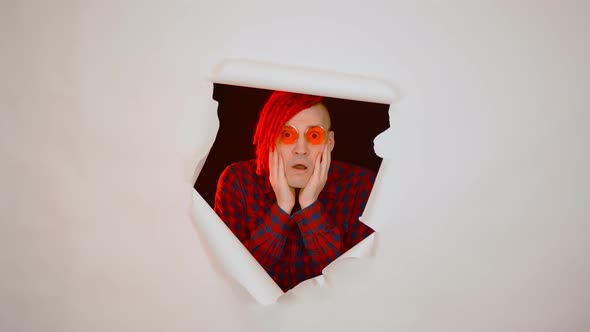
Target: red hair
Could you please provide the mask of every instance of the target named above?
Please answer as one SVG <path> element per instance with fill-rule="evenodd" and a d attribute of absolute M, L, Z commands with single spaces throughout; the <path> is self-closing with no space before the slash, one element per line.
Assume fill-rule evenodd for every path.
<path fill-rule="evenodd" d="M 273 148 L 279 133 L 284 124 L 298 113 L 322 101 L 322 96 L 317 96 L 279 91 L 275 91 L 269 98 L 262 109 L 260 114 L 255 133 L 253 142 L 256 146 L 256 160 L 257 166 L 256 173 L 259 175 L 265 174 L 269 172 L 268 160 L 270 149 Z"/>

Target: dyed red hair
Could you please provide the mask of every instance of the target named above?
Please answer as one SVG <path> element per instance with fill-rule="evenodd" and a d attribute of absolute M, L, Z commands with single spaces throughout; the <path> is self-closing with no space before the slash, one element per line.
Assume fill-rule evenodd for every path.
<path fill-rule="evenodd" d="M 322 96 L 317 96 L 279 91 L 275 91 L 269 98 L 262 109 L 260 114 L 255 133 L 253 142 L 256 146 L 256 156 L 257 168 L 256 172 L 258 175 L 267 174 L 269 170 L 268 160 L 270 149 L 274 147 L 275 143 L 280 131 L 284 124 L 298 113 L 322 101 Z"/>

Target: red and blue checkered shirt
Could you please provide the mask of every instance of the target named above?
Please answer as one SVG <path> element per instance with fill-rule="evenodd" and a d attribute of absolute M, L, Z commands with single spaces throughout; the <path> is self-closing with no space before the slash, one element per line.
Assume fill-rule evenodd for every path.
<path fill-rule="evenodd" d="M 232 164 L 225 169 L 219 179 L 216 193 L 214 210 L 275 281 L 286 292 L 302 281 L 319 275 L 328 264 L 372 233 L 372 229 L 364 224 L 358 219 L 365 207 L 375 179 L 375 174 L 371 171 L 361 167 L 338 161 L 331 162 L 326 184 L 315 203 L 290 215 L 279 208 L 268 176 L 257 176 L 255 159 Z"/>

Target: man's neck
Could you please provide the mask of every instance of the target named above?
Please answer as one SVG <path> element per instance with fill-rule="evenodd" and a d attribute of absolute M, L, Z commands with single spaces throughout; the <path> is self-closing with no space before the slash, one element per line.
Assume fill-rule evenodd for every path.
<path fill-rule="evenodd" d="M 298 199 L 299 195 L 299 194 L 301 190 L 300 188 L 294 188 L 295 192 L 295 204 L 292 209 L 291 214 L 292 215 L 298 211 L 301 210 L 301 207 Z"/>

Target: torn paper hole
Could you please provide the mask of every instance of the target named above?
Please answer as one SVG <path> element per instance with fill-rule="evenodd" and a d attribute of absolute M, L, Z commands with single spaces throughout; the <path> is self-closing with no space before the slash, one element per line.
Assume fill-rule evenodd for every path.
<path fill-rule="evenodd" d="M 215 84 L 214 99 L 218 101 L 219 132 L 196 182 L 192 215 L 197 229 L 207 244 L 214 259 L 221 264 L 223 271 L 240 284 L 261 304 L 274 303 L 283 293 L 295 287 L 302 281 L 321 275 L 321 271 L 331 262 L 347 257 L 364 257 L 371 251 L 373 238 L 370 219 L 362 222 L 353 216 L 362 213 L 369 196 L 374 174 L 378 172 L 381 159 L 373 151 L 373 139 L 389 127 L 388 108 L 394 96 L 393 90 L 384 82 L 349 75 L 328 73 L 246 61 L 226 61 L 217 70 L 212 79 Z M 284 181 L 292 188 L 303 188 L 295 192 L 292 197 L 302 197 L 289 204 L 279 204 L 267 174 L 257 166 L 255 148 L 252 143 L 261 110 L 271 95 L 277 100 L 273 109 L 285 103 L 278 98 L 296 98 L 292 95 L 272 94 L 276 90 L 324 96 L 319 104 L 314 98 L 309 107 L 305 104 L 277 124 L 264 124 L 258 132 L 284 135 L 277 147 L 277 159 L 282 156 L 285 161 Z M 333 142 L 332 161 L 325 186 L 313 204 L 305 205 L 305 188 L 312 177 L 316 157 L 323 153 L 316 139 L 326 142 Z M 280 114 L 270 112 L 266 123 Z M 257 147 L 265 140 L 259 138 Z M 217 214 L 212 209 L 215 205 Z"/>

